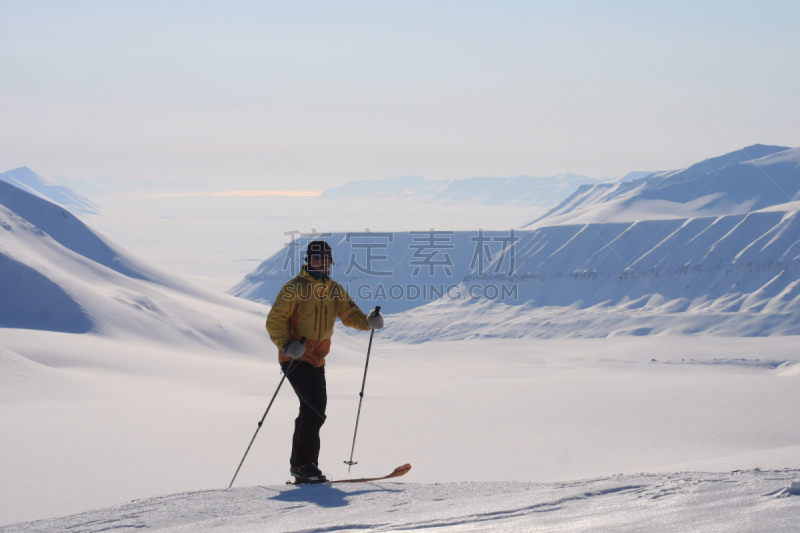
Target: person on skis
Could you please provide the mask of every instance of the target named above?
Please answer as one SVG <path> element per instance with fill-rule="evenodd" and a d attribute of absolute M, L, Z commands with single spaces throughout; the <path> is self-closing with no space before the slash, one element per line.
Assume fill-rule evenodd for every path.
<path fill-rule="evenodd" d="M 374 310 L 367 316 L 358 307 L 340 284 L 329 278 L 329 271 L 333 261 L 331 247 L 323 239 L 308 243 L 306 262 L 296 277 L 285 284 L 279 292 L 267 317 L 266 327 L 272 341 L 278 348 L 279 361 L 283 372 L 300 400 L 299 414 L 296 419 L 290 461 L 290 473 L 300 482 L 322 482 L 328 480 L 318 467 L 320 444 L 319 432 L 326 418 L 325 413 L 327 402 L 325 371 L 325 357 L 329 352 L 335 319 L 339 318 L 345 326 L 361 330 L 380 329 L 384 326 L 383 316 Z"/>

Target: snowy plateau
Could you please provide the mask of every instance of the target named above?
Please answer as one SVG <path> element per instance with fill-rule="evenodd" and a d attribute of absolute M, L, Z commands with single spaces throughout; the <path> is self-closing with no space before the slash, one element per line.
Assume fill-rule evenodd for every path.
<path fill-rule="evenodd" d="M 278 248 L 226 293 L 199 286 L 170 265 L 140 259 L 91 227 L 105 206 L 58 183 L 21 170 L 0 174 L 0 531 L 431 531 L 800 531 L 800 220 L 800 149 L 755 145 L 678 170 L 637 174 L 608 183 L 566 174 L 539 184 L 546 201 L 525 193 L 535 178 L 457 184 L 409 178 L 330 191 L 330 199 L 346 206 L 353 195 L 387 214 L 381 227 L 355 232 L 324 217 L 304 223 L 326 231 L 335 253 L 334 279 L 346 285 L 362 310 L 381 304 L 388 327 L 375 333 L 353 471 L 346 469 L 369 335 L 337 326 L 326 370 L 329 400 L 320 465 L 331 478 L 379 476 L 408 461 L 413 469 L 397 482 L 294 487 L 284 484 L 297 401 L 288 389 L 281 390 L 232 489 L 225 489 L 281 377 L 274 348 L 263 327 L 272 297 L 295 272 L 309 234 Z M 470 211 L 440 237 L 435 255 L 424 244 L 426 226 L 399 223 L 415 200 L 446 212 L 464 204 Z M 504 300 L 484 292 L 489 286 L 507 287 Z M 496 224 L 480 229 L 477 217 L 489 213 Z M 368 249 L 379 259 L 364 270 Z M 528 211 L 527 219 L 504 220 Z"/>

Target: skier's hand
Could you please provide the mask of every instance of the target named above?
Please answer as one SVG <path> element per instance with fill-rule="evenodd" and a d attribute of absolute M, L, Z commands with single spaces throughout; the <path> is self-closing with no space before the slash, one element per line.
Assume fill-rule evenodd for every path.
<path fill-rule="evenodd" d="M 368 325 L 373 329 L 380 329 L 384 327 L 384 320 L 383 315 L 380 314 L 379 308 L 376 308 L 368 314 L 367 321 Z"/>
<path fill-rule="evenodd" d="M 304 339 L 300 341 L 294 341 L 287 343 L 283 346 L 283 353 L 287 356 L 293 359 L 299 359 L 304 356 L 305 352 Z"/>

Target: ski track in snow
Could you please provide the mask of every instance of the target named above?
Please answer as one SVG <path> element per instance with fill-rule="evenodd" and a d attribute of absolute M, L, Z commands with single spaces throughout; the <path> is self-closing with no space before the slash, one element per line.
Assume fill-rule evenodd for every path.
<path fill-rule="evenodd" d="M 387 531 L 635 531 L 796 531 L 800 526 L 800 514 L 796 513 L 800 489 L 790 481 L 800 475 L 800 470 L 777 470 L 724 473 L 690 473 L 621 475 L 589 480 L 547 484 L 517 482 L 418 484 L 396 483 L 370 483 L 338 487 L 327 485 L 298 487 L 262 486 L 172 494 L 60 518 L 15 524 L 0 529 L 5 533 L 65 532 L 84 533 L 149 531 L 280 532 Z"/>

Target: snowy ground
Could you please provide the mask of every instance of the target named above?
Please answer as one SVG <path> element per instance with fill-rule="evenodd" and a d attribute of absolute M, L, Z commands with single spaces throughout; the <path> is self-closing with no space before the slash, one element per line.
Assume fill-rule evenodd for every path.
<path fill-rule="evenodd" d="M 800 488 L 789 481 L 800 474 L 797 469 L 716 474 L 695 473 L 619 475 L 590 480 L 551 484 L 512 482 L 421 484 L 373 483 L 357 485 L 290 487 L 275 485 L 177 494 L 130 502 L 126 504 L 57 519 L 16 525 L 3 529 L 7 533 L 68 531 L 85 533 L 106 531 L 129 532 L 145 529 L 152 531 L 277 532 L 388 531 L 689 531 L 717 532 L 754 531 L 797 531 L 800 526 L 797 504 Z"/>
<path fill-rule="evenodd" d="M 380 475 L 407 461 L 414 466 L 401 485 L 317 488 L 308 502 L 303 493 L 279 485 L 287 479 L 289 443 L 297 402 L 288 389 L 281 392 L 236 482 L 241 492 L 211 492 L 169 497 L 170 493 L 225 488 L 279 379 L 273 350 L 264 333 L 263 356 L 107 338 L 26 330 L 4 330 L 0 346 L 5 371 L 0 393 L 0 523 L 7 524 L 86 511 L 139 498 L 163 498 L 93 515 L 84 521 L 120 519 L 124 521 L 77 527 L 82 519 L 72 519 L 73 531 L 98 531 L 128 523 L 123 516 L 139 516 L 151 528 L 199 520 L 244 531 L 263 516 L 275 517 L 275 532 L 374 523 L 424 529 L 429 524 L 503 529 L 519 520 L 523 529 L 568 519 L 577 529 L 617 523 L 630 528 L 677 519 L 685 505 L 696 510 L 678 530 L 715 522 L 747 526 L 726 516 L 746 504 L 759 525 L 764 518 L 781 527 L 787 503 L 758 495 L 789 486 L 795 472 L 728 475 L 676 475 L 669 472 L 800 468 L 799 337 L 739 338 L 661 336 L 596 339 L 488 339 L 408 345 L 375 337 L 353 475 Z M 328 367 L 330 401 L 320 466 L 333 477 L 345 477 L 367 337 L 337 332 Z M 666 474 L 585 483 L 569 481 L 639 472 Z M 652 499 L 666 478 L 668 487 L 684 487 L 669 499 Z M 585 496 L 616 486 L 645 485 L 596 497 Z M 320 514 L 337 504 L 350 514 Z M 476 514 L 488 520 L 470 525 L 468 516 Z M 169 505 L 188 506 L 186 512 L 171 512 Z M 285 512 L 307 506 L 313 514 Z M 561 511 L 544 515 L 536 510 L 556 507 Z M 254 316 L 252 328 L 263 328 L 262 319 Z M 226 504 L 233 493 L 247 496 Z M 468 481 L 466 485 L 423 485 Z"/>

